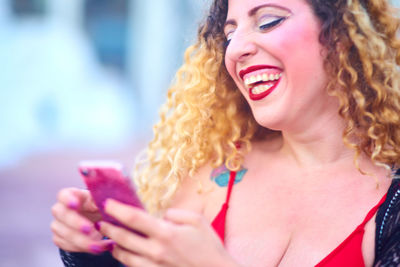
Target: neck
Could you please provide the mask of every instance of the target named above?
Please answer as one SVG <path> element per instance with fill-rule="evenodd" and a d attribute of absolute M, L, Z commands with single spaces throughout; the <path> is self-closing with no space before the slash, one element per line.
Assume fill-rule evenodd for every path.
<path fill-rule="evenodd" d="M 370 158 L 362 154 L 357 159 L 357 166 L 354 159 L 355 151 L 344 144 L 341 133 L 343 131 L 326 131 L 327 127 L 321 127 L 319 133 L 310 129 L 311 132 L 306 131 L 301 134 L 292 134 L 285 132 L 282 133 L 282 145 L 280 150 L 283 156 L 296 167 L 298 176 L 303 184 L 308 184 L 308 188 L 316 188 L 323 183 L 327 183 L 333 186 L 348 186 L 360 182 L 359 177 L 368 177 L 366 180 L 371 187 L 369 188 L 378 189 L 382 185 L 386 184 L 388 180 L 383 178 L 389 177 L 390 172 L 383 167 L 375 165 Z M 341 126 L 338 123 L 337 127 Z M 362 175 L 363 172 L 366 176 Z"/>
<path fill-rule="evenodd" d="M 338 116 L 333 116 L 329 119 L 325 120 L 321 123 L 315 122 L 306 129 L 300 132 L 296 132 L 282 131 L 282 138 L 281 152 L 285 155 L 301 169 L 314 171 L 331 169 L 339 172 L 342 170 L 352 170 L 356 173 L 360 173 L 354 161 L 355 151 L 344 144 L 342 135 L 344 128 L 344 121 Z M 362 153 L 357 159 L 358 167 L 364 172 L 376 178 L 389 176 L 391 172 L 382 167 L 375 165 L 370 158 Z"/>
<path fill-rule="evenodd" d="M 289 118 L 286 124 L 281 124 L 280 130 L 282 135 L 274 142 L 279 153 L 283 160 L 285 160 L 299 171 L 310 172 L 312 173 L 317 170 L 331 170 L 332 172 L 349 171 L 360 174 L 354 161 L 355 151 L 344 144 L 343 139 L 343 134 L 345 127 L 345 122 L 339 115 L 337 111 L 339 104 L 335 98 L 331 97 L 326 100 L 311 107 L 313 112 L 303 111 L 296 114 L 303 114 L 294 118 Z M 361 154 L 358 159 L 358 167 L 365 173 L 380 177 L 388 174 L 388 171 L 382 167 L 376 166 L 368 156 Z"/>
<path fill-rule="evenodd" d="M 344 145 L 342 135 L 344 127 L 344 122 L 337 116 L 333 115 L 325 120 L 315 121 L 306 127 L 304 127 L 302 131 L 282 131 L 282 152 L 293 158 L 298 165 L 302 167 L 321 165 L 329 164 L 340 161 L 352 159 L 355 152 Z"/>

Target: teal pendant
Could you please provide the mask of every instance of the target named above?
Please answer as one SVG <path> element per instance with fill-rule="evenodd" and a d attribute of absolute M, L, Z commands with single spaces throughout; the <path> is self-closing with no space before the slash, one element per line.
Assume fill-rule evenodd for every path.
<path fill-rule="evenodd" d="M 224 165 L 222 166 L 217 168 L 212 171 L 211 176 L 211 180 L 216 182 L 218 186 L 222 187 L 226 187 L 228 184 L 229 182 L 230 172 Z M 243 178 L 248 169 L 245 168 L 243 168 L 237 172 L 236 175 L 234 183 L 235 184 L 241 181 L 242 181 Z"/>

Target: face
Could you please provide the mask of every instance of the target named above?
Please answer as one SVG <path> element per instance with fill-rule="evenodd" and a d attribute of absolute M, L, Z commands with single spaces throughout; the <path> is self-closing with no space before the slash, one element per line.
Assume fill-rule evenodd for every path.
<path fill-rule="evenodd" d="M 332 102 L 325 89 L 327 80 L 323 65 L 323 49 L 319 42 L 320 24 L 306 0 L 229 0 L 227 18 L 224 32 L 228 40 L 225 58 L 225 65 L 230 75 L 247 100 L 258 123 L 265 127 L 276 130 L 289 130 L 294 127 L 303 127 L 308 123 L 327 111 L 328 102 Z"/>

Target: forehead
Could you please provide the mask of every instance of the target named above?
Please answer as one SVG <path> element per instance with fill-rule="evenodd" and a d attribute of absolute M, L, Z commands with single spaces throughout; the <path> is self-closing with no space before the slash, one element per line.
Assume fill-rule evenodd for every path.
<path fill-rule="evenodd" d="M 306 0 L 228 0 L 228 10 L 227 19 L 231 19 L 235 17 L 235 16 L 239 16 L 243 14 L 247 14 L 250 10 L 258 6 L 269 4 L 276 6 L 281 6 L 290 10 L 295 10 L 301 8 L 305 6 L 309 6 Z"/>

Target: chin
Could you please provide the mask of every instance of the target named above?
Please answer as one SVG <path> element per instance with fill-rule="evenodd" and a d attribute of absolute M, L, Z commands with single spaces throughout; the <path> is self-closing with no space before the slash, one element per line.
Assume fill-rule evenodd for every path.
<path fill-rule="evenodd" d="M 255 114 L 253 111 L 253 115 L 257 123 L 261 126 L 268 129 L 276 131 L 281 131 L 285 128 L 284 125 L 285 124 L 282 118 L 277 118 L 280 116 L 265 116 L 265 114 Z"/>

